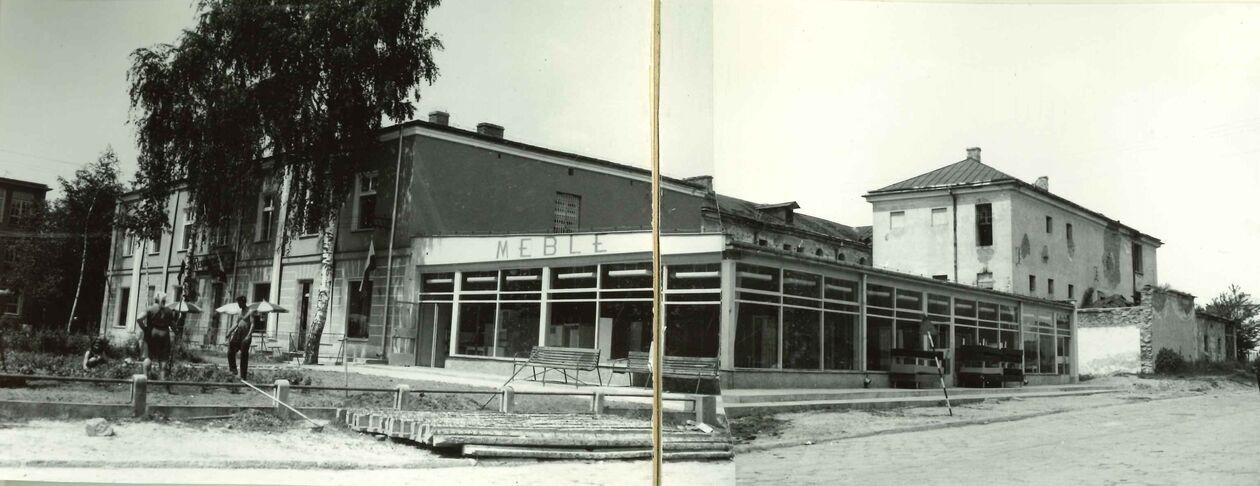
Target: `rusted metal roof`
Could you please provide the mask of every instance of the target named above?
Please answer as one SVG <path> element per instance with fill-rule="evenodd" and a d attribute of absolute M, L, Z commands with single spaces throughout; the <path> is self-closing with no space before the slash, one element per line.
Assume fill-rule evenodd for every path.
<path fill-rule="evenodd" d="M 874 194 L 886 192 L 946 187 L 951 186 L 994 182 L 1018 179 L 973 159 L 969 158 L 962 161 L 916 176 L 870 192 Z"/>

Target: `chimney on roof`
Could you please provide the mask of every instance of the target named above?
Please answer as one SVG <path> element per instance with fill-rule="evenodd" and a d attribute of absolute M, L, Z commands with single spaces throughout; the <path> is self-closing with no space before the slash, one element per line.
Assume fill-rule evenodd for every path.
<path fill-rule="evenodd" d="M 1049 184 L 1047 176 L 1041 176 L 1036 179 L 1034 186 L 1039 189 L 1045 191 L 1049 192 Z"/>
<path fill-rule="evenodd" d="M 482 135 L 490 137 L 502 139 L 504 135 L 504 127 L 494 124 L 486 122 L 482 122 L 477 125 L 477 132 Z"/>
<path fill-rule="evenodd" d="M 707 193 L 714 193 L 713 182 L 713 176 L 707 175 L 702 176 L 697 176 L 684 179 L 684 181 L 690 183 L 703 187 Z"/>
<path fill-rule="evenodd" d="M 428 114 L 428 121 L 431 123 L 445 126 L 449 126 L 449 113 L 442 111 L 433 111 Z"/>
<path fill-rule="evenodd" d="M 978 162 L 981 161 L 981 148 L 977 147 L 967 148 L 967 155 L 968 159 L 974 160 Z"/>

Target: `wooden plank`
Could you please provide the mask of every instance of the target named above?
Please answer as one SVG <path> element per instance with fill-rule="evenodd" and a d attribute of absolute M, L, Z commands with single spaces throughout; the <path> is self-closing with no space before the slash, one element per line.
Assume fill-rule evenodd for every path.
<path fill-rule="evenodd" d="M 463 447 L 463 455 L 471 457 L 503 457 L 549 459 L 580 460 L 609 460 L 650 459 L 652 455 L 652 449 L 605 450 L 599 451 L 571 450 L 552 448 L 540 448 L 501 446 L 468 445 Z M 682 452 L 665 452 L 662 458 L 666 460 L 724 460 L 732 458 L 732 453 L 728 451 L 686 451 Z"/>
<path fill-rule="evenodd" d="M 652 436 L 630 437 L 611 435 L 579 434 L 570 436 L 552 436 L 548 437 L 526 436 L 445 435 L 435 435 L 432 440 L 432 447 L 451 447 L 467 445 L 490 445 L 582 448 L 586 449 L 601 448 L 650 448 L 652 444 Z M 726 441 L 704 440 L 672 440 L 666 439 L 663 444 L 666 450 L 690 451 L 709 450 L 726 451 L 734 445 Z"/>

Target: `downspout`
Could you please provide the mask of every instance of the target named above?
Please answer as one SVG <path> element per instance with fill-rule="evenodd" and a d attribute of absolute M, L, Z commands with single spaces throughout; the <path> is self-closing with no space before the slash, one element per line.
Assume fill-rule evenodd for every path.
<path fill-rule="evenodd" d="M 178 220 L 180 197 L 180 193 L 176 192 L 175 196 L 174 211 L 171 218 L 171 225 L 170 240 L 168 247 L 166 262 L 162 269 L 163 281 L 163 285 L 160 291 L 164 293 L 168 290 L 169 280 L 168 282 L 169 271 L 173 254 L 173 249 L 175 241 L 175 224 Z"/>
<path fill-rule="evenodd" d="M 957 198 L 952 188 L 949 188 L 949 194 L 952 206 L 951 210 L 953 221 L 953 258 L 954 282 L 959 284 L 958 263 L 958 237 L 957 224 L 958 220 L 957 215 Z"/>
<path fill-rule="evenodd" d="M 394 292 L 392 286 L 392 263 L 398 206 L 401 175 L 401 165 L 403 149 L 403 125 L 399 125 L 398 150 L 396 161 L 395 180 L 391 213 L 391 221 L 387 253 L 387 263 L 385 289 L 386 293 L 386 299 L 383 319 L 384 329 L 382 346 L 384 359 L 388 364 L 390 345 L 390 322 L 391 298 Z"/>

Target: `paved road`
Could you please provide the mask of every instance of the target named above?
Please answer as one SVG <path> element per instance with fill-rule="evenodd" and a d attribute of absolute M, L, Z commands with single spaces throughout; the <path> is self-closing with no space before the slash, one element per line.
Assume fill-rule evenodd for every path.
<path fill-rule="evenodd" d="M 1064 413 L 1021 421 L 846 440 L 815 445 L 740 454 L 736 459 L 738 484 L 1098 484 L 1260 484 L 1260 393 L 1223 393 Z"/>

